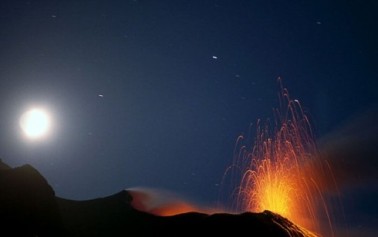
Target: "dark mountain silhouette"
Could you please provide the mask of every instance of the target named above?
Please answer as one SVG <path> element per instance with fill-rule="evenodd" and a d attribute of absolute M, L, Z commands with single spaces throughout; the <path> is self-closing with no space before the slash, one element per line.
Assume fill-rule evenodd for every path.
<path fill-rule="evenodd" d="M 105 236 L 109 237 L 116 236 L 166 236 L 197 235 L 221 233 L 237 234 L 246 233 L 251 236 L 275 236 L 280 237 L 299 236 L 306 236 L 305 232 L 286 219 L 272 212 L 233 214 L 222 213 L 210 215 L 194 212 L 164 217 L 158 216 L 135 209 L 131 204 L 133 198 L 127 190 L 107 197 L 84 201 L 74 201 L 56 197 L 53 190 L 41 174 L 29 164 L 16 168 L 11 168 L 0 161 L 0 224 L 1 236 L 37 236 L 41 237 L 48 236 L 74 236 L 87 237 Z"/>
<path fill-rule="evenodd" d="M 60 212 L 56 200 L 54 191 L 36 169 L 29 165 L 25 165 L 17 168 L 12 169 L 4 163 L 0 161 L 0 228 L 1 232 L 10 234 L 6 235 L 1 234 L 1 236 L 61 236 L 63 228 L 60 218 Z"/>

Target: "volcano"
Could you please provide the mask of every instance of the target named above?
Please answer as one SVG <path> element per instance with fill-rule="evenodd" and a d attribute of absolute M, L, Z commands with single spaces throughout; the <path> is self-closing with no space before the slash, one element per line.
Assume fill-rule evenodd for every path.
<path fill-rule="evenodd" d="M 279 237 L 300 236 L 311 236 L 304 230 L 282 216 L 269 211 L 258 213 L 249 212 L 238 214 L 219 213 L 210 215 L 198 212 L 191 212 L 168 216 L 159 216 L 136 209 L 132 206 L 133 197 L 132 192 L 124 190 L 110 196 L 91 200 L 77 201 L 57 197 L 54 191 L 47 181 L 36 169 L 29 165 L 13 168 L 0 161 L 0 231 L 3 236 L 37 236 L 41 237 L 48 236 L 78 236 L 82 237 L 89 236 L 140 236 L 159 235 L 168 236 L 193 235 L 221 233 L 240 234 L 246 232 L 252 236 L 275 236 Z"/>

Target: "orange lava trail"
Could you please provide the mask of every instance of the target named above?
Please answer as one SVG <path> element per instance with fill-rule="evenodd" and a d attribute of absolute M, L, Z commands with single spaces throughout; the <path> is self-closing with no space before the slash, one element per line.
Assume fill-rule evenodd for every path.
<path fill-rule="evenodd" d="M 263 124 L 258 122 L 254 144 L 249 148 L 243 144 L 243 137 L 238 138 L 235 158 L 233 166 L 239 168 L 242 175 L 240 184 L 236 190 L 236 205 L 238 210 L 257 212 L 268 210 L 282 215 L 305 229 L 314 231 L 314 233 L 309 231 L 309 236 L 316 236 L 326 232 L 328 236 L 333 236 L 332 223 L 328 207 L 323 195 L 322 182 L 328 179 L 321 175 L 332 175 L 329 170 L 319 170 L 319 167 L 325 168 L 321 163 L 308 118 L 304 113 L 298 100 L 290 100 L 287 90 L 281 87 L 280 100 L 280 108 L 274 110 L 275 118 L 273 126 L 269 123 Z M 324 223 L 330 225 L 324 229 Z"/>

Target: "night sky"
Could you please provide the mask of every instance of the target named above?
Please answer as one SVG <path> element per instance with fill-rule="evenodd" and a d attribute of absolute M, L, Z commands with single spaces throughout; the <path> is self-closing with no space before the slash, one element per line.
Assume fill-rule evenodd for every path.
<path fill-rule="evenodd" d="M 279 106 L 277 77 L 281 77 L 292 97 L 299 100 L 310 117 L 316 138 L 320 140 L 332 134 L 349 121 L 360 116 L 378 104 L 378 46 L 378 3 L 374 1 L 329 1 L 179 0 L 68 1 L 40 0 L 33 1 L 1 0 L 0 6 L 0 158 L 13 167 L 28 163 L 34 166 L 46 177 L 58 196 L 74 199 L 87 199 L 106 196 L 131 187 L 149 187 L 166 189 L 198 202 L 213 204 L 219 201 L 220 183 L 227 167 L 232 163 L 233 151 L 237 137 L 248 132 L 249 125 L 272 116 L 272 108 Z M 352 227 L 366 228 L 378 223 L 377 188 L 370 190 L 363 186 L 358 195 L 348 193 L 345 209 L 355 222 Z M 47 139 L 29 142 L 22 135 L 19 125 L 20 115 L 31 106 L 41 106 L 47 109 L 53 118 L 53 129 Z M 360 162 L 377 164 L 376 157 L 367 157 Z M 364 126 L 378 126 L 373 123 Z"/>

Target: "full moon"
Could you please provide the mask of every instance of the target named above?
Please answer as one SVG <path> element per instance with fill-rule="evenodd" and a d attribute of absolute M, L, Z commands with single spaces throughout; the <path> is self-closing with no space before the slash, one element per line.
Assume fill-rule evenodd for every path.
<path fill-rule="evenodd" d="M 50 129 L 51 124 L 51 120 L 49 115 L 44 109 L 38 108 L 32 108 L 24 113 L 21 117 L 20 120 L 20 126 L 23 132 L 26 136 L 27 138 L 32 139 L 38 139 L 46 136 L 48 133 Z"/>

